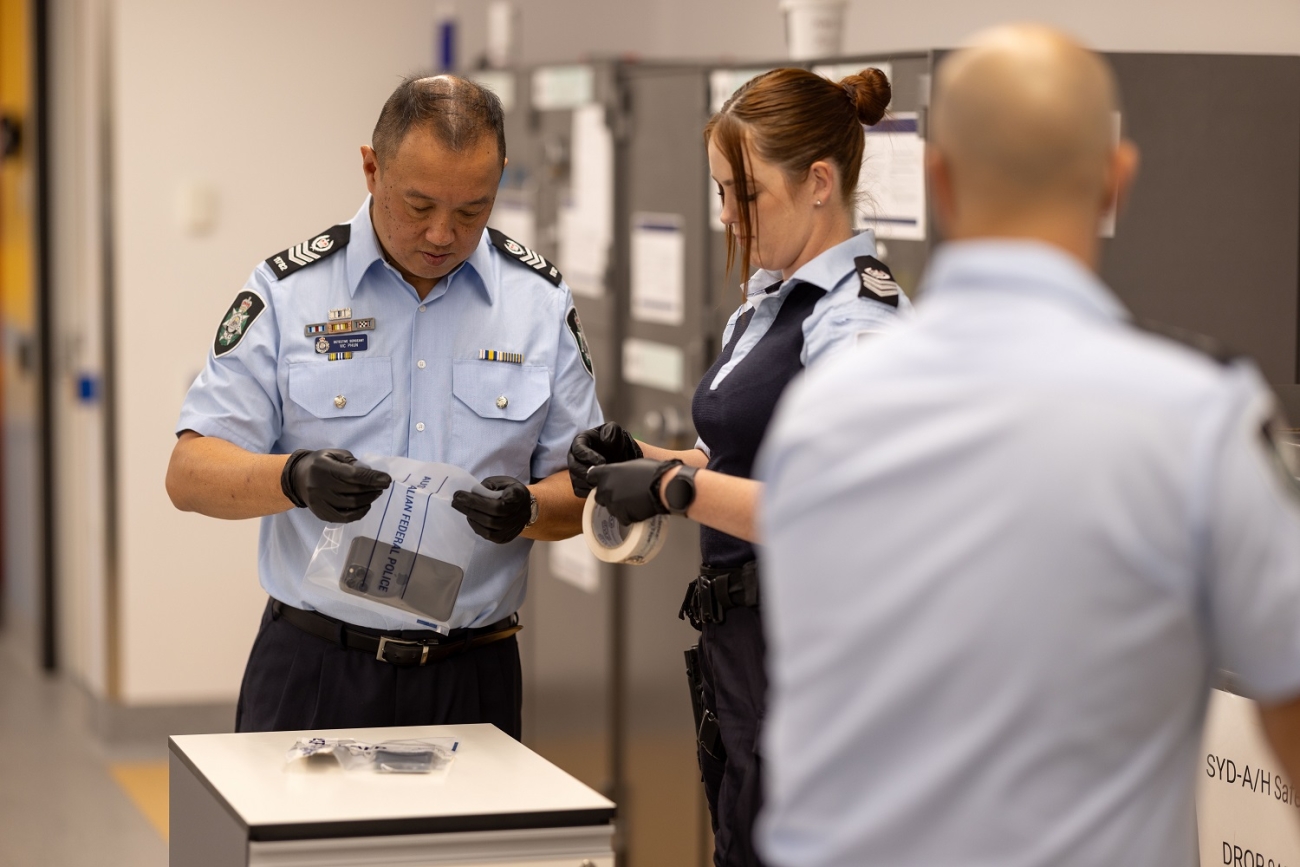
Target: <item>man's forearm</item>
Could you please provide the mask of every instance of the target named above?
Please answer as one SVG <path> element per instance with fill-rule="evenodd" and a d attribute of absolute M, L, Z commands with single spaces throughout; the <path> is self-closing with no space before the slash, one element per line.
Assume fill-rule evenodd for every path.
<path fill-rule="evenodd" d="M 221 519 L 248 519 L 282 512 L 294 507 L 280 489 L 280 475 L 288 456 L 253 454 L 223 439 L 202 436 L 191 431 L 184 431 L 173 450 L 166 477 L 166 487 L 173 504 L 182 511 L 191 511 Z"/>
<path fill-rule="evenodd" d="M 574 496 L 568 472 L 564 470 L 544 479 L 529 487 L 539 506 L 538 520 L 536 524 L 524 530 L 522 536 L 539 541 L 551 541 L 569 538 L 581 532 L 581 519 L 584 501 Z"/>

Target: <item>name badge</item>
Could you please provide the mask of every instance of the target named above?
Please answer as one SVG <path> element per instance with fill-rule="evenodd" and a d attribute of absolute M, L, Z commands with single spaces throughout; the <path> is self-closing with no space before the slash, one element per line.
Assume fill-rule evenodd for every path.
<path fill-rule="evenodd" d="M 368 349 L 368 334 L 349 334 L 347 335 L 325 335 L 318 338 L 315 343 L 315 351 L 320 354 L 364 351 Z"/>

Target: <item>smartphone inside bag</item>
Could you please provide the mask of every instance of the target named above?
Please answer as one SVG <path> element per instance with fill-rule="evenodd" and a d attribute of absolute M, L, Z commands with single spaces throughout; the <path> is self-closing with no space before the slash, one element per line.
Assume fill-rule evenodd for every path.
<path fill-rule="evenodd" d="M 347 592 L 372 599 L 440 621 L 450 620 L 465 572 L 455 564 L 363 536 L 358 536 L 352 541 L 340 580 L 340 587 Z"/>

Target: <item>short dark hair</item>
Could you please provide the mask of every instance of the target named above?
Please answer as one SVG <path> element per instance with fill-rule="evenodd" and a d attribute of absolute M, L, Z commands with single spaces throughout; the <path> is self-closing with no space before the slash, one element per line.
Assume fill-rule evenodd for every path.
<path fill-rule="evenodd" d="M 506 155 L 503 108 L 500 99 L 489 89 L 471 80 L 452 74 L 441 74 L 436 76 L 413 75 L 404 79 L 384 104 L 372 135 L 372 145 L 379 163 L 384 164 L 398 149 L 412 128 L 418 124 L 426 126 L 441 143 L 454 151 L 460 151 L 489 134 L 495 135 L 500 158 L 504 162 Z"/>

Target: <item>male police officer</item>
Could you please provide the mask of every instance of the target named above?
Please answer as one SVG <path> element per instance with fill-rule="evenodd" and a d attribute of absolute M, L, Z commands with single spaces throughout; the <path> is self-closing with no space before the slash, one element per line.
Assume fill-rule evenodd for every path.
<path fill-rule="evenodd" d="M 220 518 L 262 517 L 258 573 L 271 598 L 247 666 L 235 725 L 244 731 L 489 721 L 519 737 L 521 688 L 515 611 L 523 599 L 530 539 L 564 538 L 578 531 L 581 509 L 564 473 L 567 448 L 576 433 L 601 421 L 590 360 L 572 299 L 557 270 L 534 252 L 486 227 L 506 157 L 501 104 L 492 93 L 465 78 L 447 75 L 405 80 L 386 102 L 361 162 L 370 196 L 355 217 L 260 263 L 222 320 L 206 367 L 187 395 L 166 482 L 176 507 Z M 482 478 L 499 499 L 460 491 L 453 502 L 483 540 L 471 556 L 447 635 L 394 630 L 385 618 L 325 596 L 302 579 L 325 523 L 358 520 L 391 479 L 358 463 L 352 453 L 372 452 L 454 464 Z"/>
<path fill-rule="evenodd" d="M 1212 356 L 1134 326 L 1118 299 L 1095 277 L 1098 223 L 1135 171 L 1136 152 L 1113 141 L 1114 83 L 1105 62 L 1051 31 L 1024 26 L 993 31 L 943 63 L 934 96 L 929 176 L 937 214 L 950 241 L 931 262 L 916 320 L 811 373 L 787 395 L 759 461 L 767 492 L 762 508 L 771 700 L 764 751 L 769 798 L 758 841 L 773 865 L 1191 865 L 1195 863 L 1194 768 L 1212 673 L 1227 668 L 1261 704 L 1265 727 L 1292 781 L 1300 776 L 1300 503 L 1268 434 L 1272 398 L 1251 363 Z"/>

